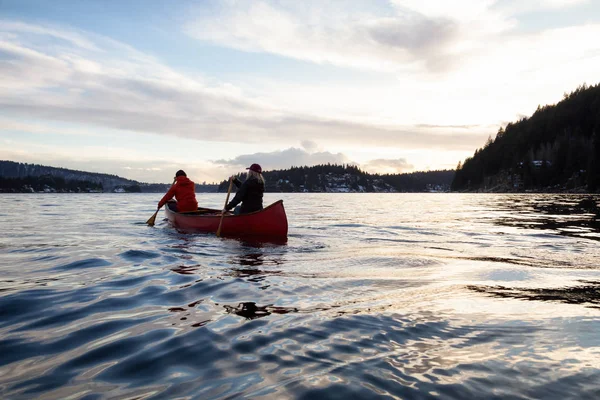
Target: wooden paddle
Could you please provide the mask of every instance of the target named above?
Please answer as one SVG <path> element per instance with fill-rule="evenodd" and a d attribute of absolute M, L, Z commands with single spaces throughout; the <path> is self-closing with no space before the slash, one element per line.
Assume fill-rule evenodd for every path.
<path fill-rule="evenodd" d="M 155 221 L 158 213 L 160 209 L 160 206 L 156 211 L 146 222 L 148 226 L 153 226 L 155 225 Z M 176 181 L 176 177 L 173 182 L 172 187 L 175 183 Z"/>
<path fill-rule="evenodd" d="M 159 207 L 152 216 L 146 222 L 148 226 L 154 226 L 155 224 L 155 220 L 160 209 Z"/>
<path fill-rule="evenodd" d="M 232 188 L 233 182 L 232 178 L 230 177 L 229 181 L 229 185 L 228 192 L 226 198 L 224 207 L 222 213 L 217 232 L 216 231 L 216 236 L 219 237 L 221 233 L 221 230 L 224 216 L 226 211 L 225 209 L 227 205 Z"/>

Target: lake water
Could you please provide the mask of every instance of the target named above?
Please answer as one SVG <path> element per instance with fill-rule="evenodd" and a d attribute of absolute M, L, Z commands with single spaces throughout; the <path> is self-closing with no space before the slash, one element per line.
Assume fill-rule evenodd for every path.
<path fill-rule="evenodd" d="M 166 223 L 162 210 L 154 228 L 145 225 L 161 194 L 21 194 L 0 196 L 0 374 L 0 399 L 118 399 L 322 398 L 565 399 L 600 399 L 600 197 L 568 195 L 403 194 L 266 194 L 266 204 L 282 198 L 288 214 L 289 236 L 286 244 L 254 243 L 178 231 Z M 226 194 L 197 194 L 201 206 L 221 208 Z"/>

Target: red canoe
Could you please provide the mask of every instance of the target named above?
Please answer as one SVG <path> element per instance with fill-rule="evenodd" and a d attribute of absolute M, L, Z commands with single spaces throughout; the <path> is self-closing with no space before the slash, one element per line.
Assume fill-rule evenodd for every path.
<path fill-rule="evenodd" d="M 285 211 L 282 199 L 259 211 L 240 215 L 224 215 L 221 230 L 221 235 L 239 237 L 245 236 L 272 237 L 283 238 L 287 237 L 288 225 Z M 168 202 L 165 208 L 166 215 L 170 223 L 175 227 L 203 232 L 216 233 L 221 217 L 219 216 L 220 210 L 201 208 L 193 212 L 179 213 L 172 210 L 171 207 L 176 202 Z"/>

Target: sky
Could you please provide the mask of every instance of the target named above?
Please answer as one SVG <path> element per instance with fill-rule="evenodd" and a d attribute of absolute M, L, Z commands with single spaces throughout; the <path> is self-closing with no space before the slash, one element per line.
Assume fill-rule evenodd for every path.
<path fill-rule="evenodd" d="M 183 168 L 194 182 L 218 182 L 256 162 L 266 170 L 327 163 L 352 163 L 371 173 L 395 173 L 454 168 L 509 122 L 531 115 L 539 105 L 554 104 L 583 83 L 594 84 L 600 82 L 600 0 L 220 0 L 186 1 L 0 0 L 0 159 L 113 174 L 144 182 L 170 182 L 176 170 Z"/>

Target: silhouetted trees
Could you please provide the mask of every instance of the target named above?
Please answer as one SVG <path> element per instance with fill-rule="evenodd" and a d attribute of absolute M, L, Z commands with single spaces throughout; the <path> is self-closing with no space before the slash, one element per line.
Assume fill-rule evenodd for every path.
<path fill-rule="evenodd" d="M 82 171 L 32 164 L 0 160 L 0 192 L 40 192 L 44 191 L 71 192 L 105 191 L 144 192 L 158 193 L 165 192 L 170 188 L 171 183 L 143 183 L 114 175 Z M 216 192 L 218 185 L 204 183 L 196 185 L 196 192 Z"/>
<path fill-rule="evenodd" d="M 485 145 L 457 166 L 456 174 L 452 183 L 452 190 L 459 191 L 485 190 L 509 191 L 540 190 L 557 191 L 578 189 L 582 190 L 597 191 L 600 187 L 600 144 L 598 138 L 600 134 L 600 85 L 588 86 L 584 84 L 571 93 L 565 94 L 563 99 L 555 105 L 539 106 L 532 116 L 507 125 L 504 129 L 500 128 L 494 139 L 490 137 Z"/>
<path fill-rule="evenodd" d="M 403 174 L 371 174 L 363 171 L 356 165 L 323 164 L 312 166 L 292 167 L 288 169 L 267 171 L 263 172 L 266 183 L 265 188 L 266 192 L 323 192 L 334 191 L 365 192 L 387 192 L 391 191 L 406 192 L 448 191 L 454 175 L 454 170 L 418 172 Z M 228 181 L 222 181 L 219 186 L 219 192 L 226 192 L 228 188 Z M 245 179 L 243 175 L 238 175 L 241 181 Z"/>
<path fill-rule="evenodd" d="M 0 192 L 8 193 L 33 192 L 72 192 L 76 193 L 81 192 L 102 192 L 102 184 L 94 182 L 82 180 L 66 180 L 61 177 L 57 177 L 50 175 L 45 175 L 36 177 L 28 176 L 21 178 L 8 178 L 0 177 Z"/>

